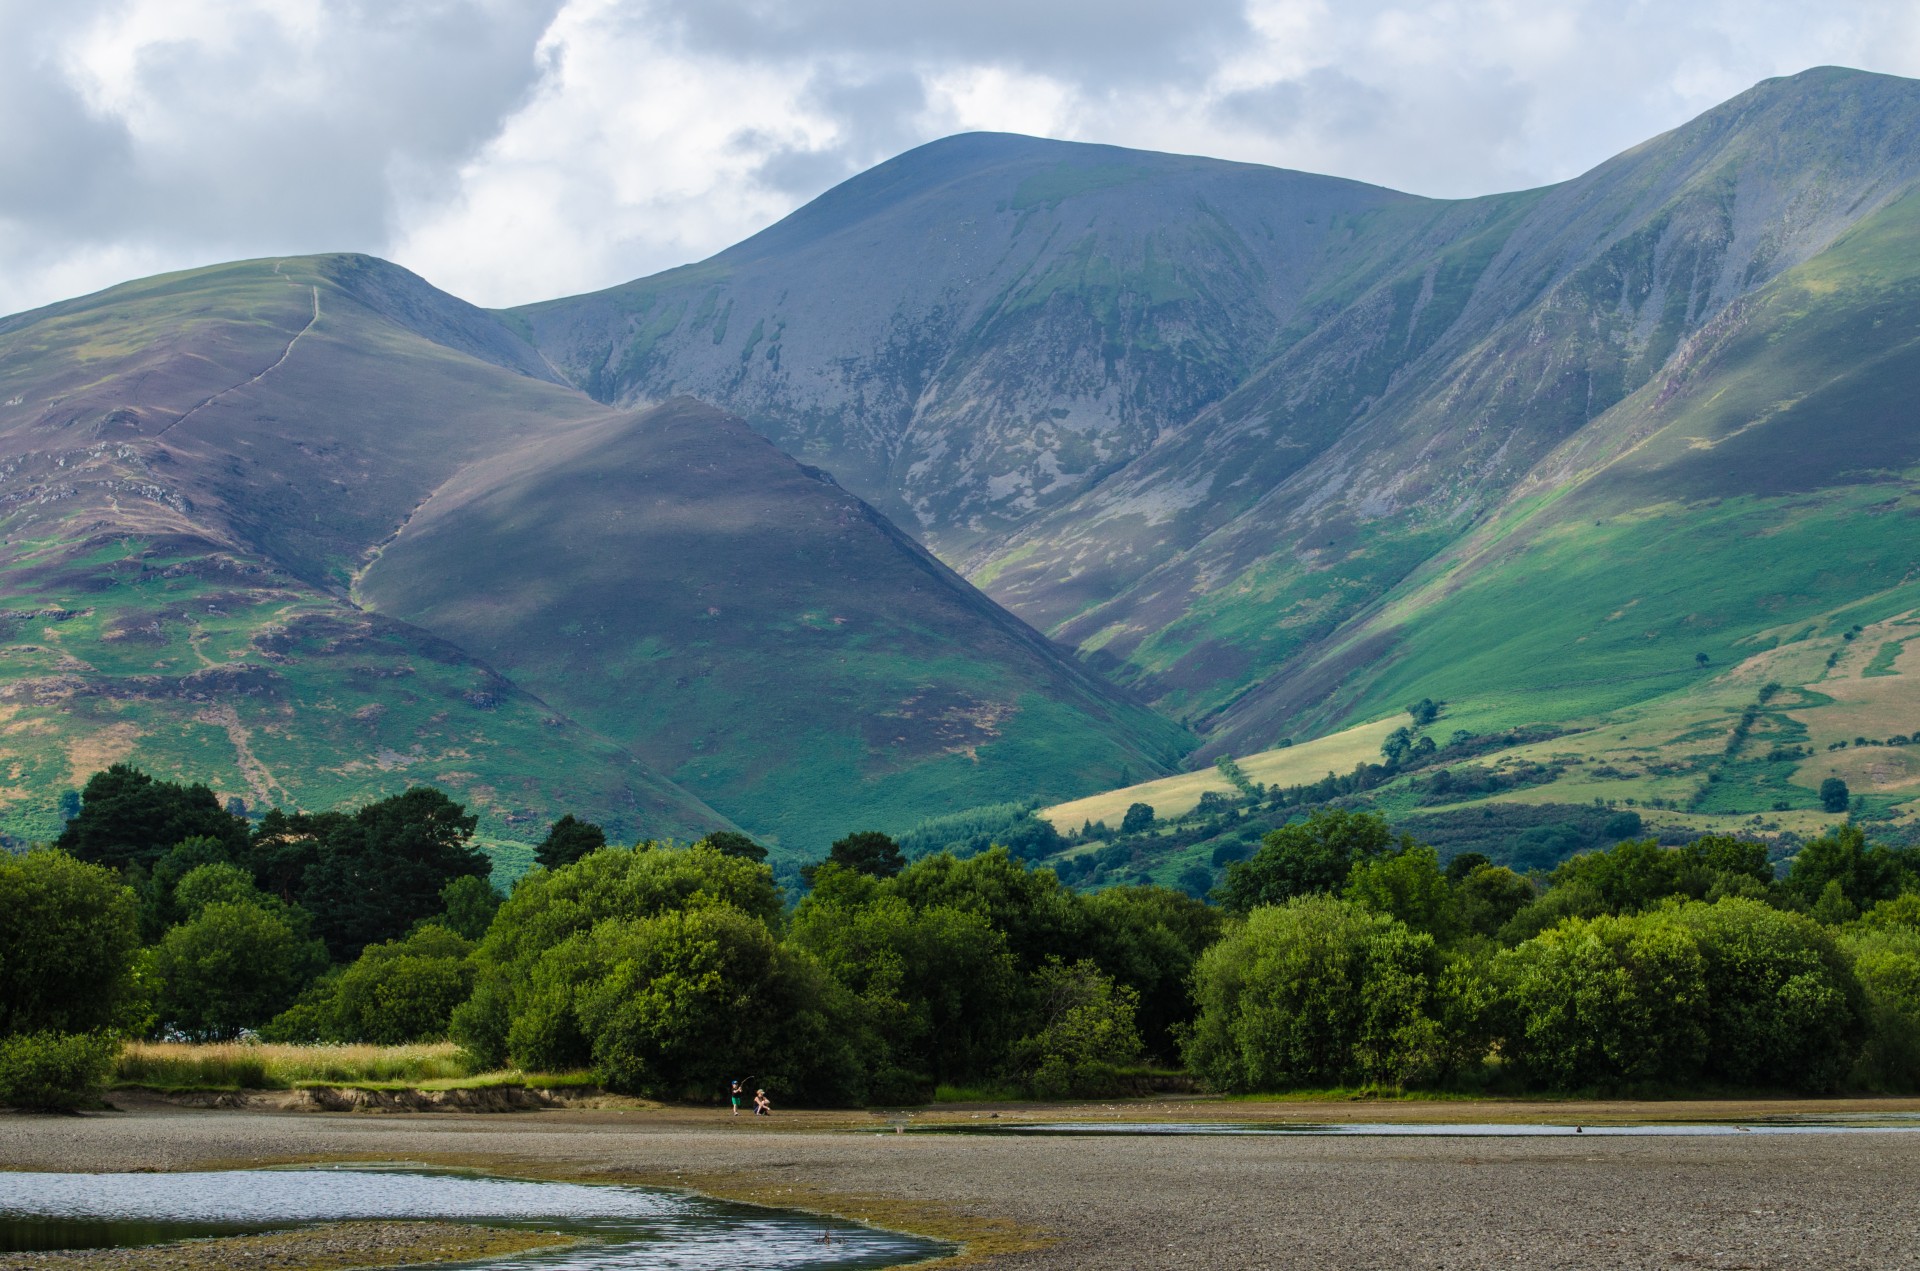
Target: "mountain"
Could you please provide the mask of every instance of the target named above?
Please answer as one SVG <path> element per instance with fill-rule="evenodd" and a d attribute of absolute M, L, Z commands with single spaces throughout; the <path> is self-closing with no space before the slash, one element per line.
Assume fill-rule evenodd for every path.
<path fill-rule="evenodd" d="M 1868 792 L 1858 812 L 1905 818 L 1920 790 L 1920 680 L 1903 658 L 1920 611 L 1915 384 L 1920 357 L 1920 82 L 1829 68 L 1766 83 L 1561 185 L 1453 202 L 1250 165 L 990 134 L 949 137 L 868 171 L 713 259 L 593 294 L 490 314 L 364 256 L 249 262 L 145 281 L 0 322 L 0 743 L 8 834 L 45 834 L 58 790 L 120 756 L 262 803 L 326 806 L 431 778 L 474 804 L 509 857 L 561 809 L 605 819 L 621 834 L 690 834 L 733 823 L 802 860 L 837 833 L 1009 802 L 1067 801 L 1313 736 L 1345 739 L 1255 765 L 1278 774 L 1351 749 L 1421 698 L 1443 704 L 1433 763 L 1474 775 L 1438 784 L 1411 768 L 1367 793 L 1395 815 L 1476 817 L 1480 801 L 1539 807 L 1628 801 L 1674 818 L 1823 817 L 1813 790 L 1830 774 Z M 1212 861 L 1205 837 L 1185 831 L 1183 870 Z"/>
<path fill-rule="evenodd" d="M 704 262 L 589 296 L 526 307 L 513 314 L 555 367 L 601 401 L 632 405 L 687 394 L 725 405 L 792 454 L 832 471 L 839 482 L 948 554 L 1067 500 L 1146 452 L 1159 436 L 1242 383 L 1299 305 L 1318 260 L 1367 219 L 1418 200 L 1354 182 L 1234 163 L 996 134 L 969 134 L 925 145 L 846 182 L 762 233 Z"/>
<path fill-rule="evenodd" d="M 1838 493 L 1889 467 L 1801 457 L 1821 444 L 1786 420 L 1741 434 L 1743 478 L 1731 481 L 1689 441 L 1633 494 L 1593 468 L 1604 454 L 1639 472 L 1664 450 L 1639 444 L 1657 415 L 1716 398 L 1723 382 L 1800 400 L 1784 364 L 1832 374 L 1850 348 L 1838 332 L 1886 282 L 1887 261 L 1856 291 L 1856 236 L 1903 243 L 1902 203 L 1920 174 L 1920 83 L 1826 67 L 1771 81 L 1560 186 L 1465 201 L 1426 200 L 1333 180 L 1198 160 L 983 135 L 934 143 L 857 178 L 764 233 L 698 266 L 516 314 L 553 365 L 596 396 L 620 402 L 691 390 L 738 411 L 766 435 L 817 456 L 876 505 L 909 511 L 931 545 L 996 599 L 1209 737 L 1200 759 L 1355 722 L 1409 694 L 1518 694 L 1511 711 L 1548 720 L 1662 691 L 1657 676 L 1597 697 L 1553 688 L 1566 679 L 1612 680 L 1614 669 L 1575 642 L 1645 589 L 1633 566 L 1641 541 L 1568 538 L 1569 559 L 1610 576 L 1555 590 L 1554 620 L 1504 626 L 1500 607 L 1546 595 L 1536 577 L 1494 600 L 1516 526 L 1576 525 L 1572 489 L 1599 480 L 1616 518 L 1667 505 L 1676 537 L 1718 499 L 1771 496 L 1764 470 L 1826 471 L 1817 488 Z M 1899 579 L 1906 563 L 1893 548 L 1856 578 L 1779 601 L 1736 588 L 1715 619 L 1672 615 L 1705 645 L 1662 656 L 1660 675 L 1691 675 L 1698 650 L 1723 659 L 1770 614 L 1816 615 Z M 1900 434 L 1830 410 L 1825 424 L 1900 467 Z M 1905 373 L 1893 351 L 1846 372 L 1855 393 L 1900 393 Z M 1827 323 L 1775 327 L 1812 277 L 1836 288 Z M 1760 577 L 1770 558 L 1733 529 L 1716 578 Z"/>
<path fill-rule="evenodd" d="M 236 264 L 153 279 L 0 321 L 0 632 L 8 833 L 30 839 L 56 828 L 55 797 L 104 763 L 126 758 L 158 772 L 206 781 L 253 806 L 333 807 L 429 779 L 474 805 L 492 842 L 526 846 L 563 810 L 605 821 L 615 834 L 688 836 L 736 823 L 806 856 L 855 822 L 912 823 L 920 800 L 1006 798 L 1011 790 L 1078 789 L 1163 770 L 1184 745 L 1180 733 L 1091 676 L 932 559 L 865 506 L 713 411 L 612 412 L 566 384 L 511 326 L 382 261 L 334 256 Z M 530 627 L 506 633 L 448 593 L 449 579 L 519 602 Z M 470 517 L 507 504 L 554 524 L 488 539 Z M 733 613 L 719 641 L 680 600 L 707 585 Z M 738 803 L 719 810 L 662 771 L 664 764 Z M 796 631 L 812 620 L 838 638 L 808 641 Z M 680 679 L 699 681 L 692 706 L 675 695 Z M 733 714 L 699 714 L 701 692 Z M 449 525 L 472 537 L 441 552 Z M 580 480 L 605 494 L 605 506 L 581 497 Z M 618 519 L 643 504 L 658 515 Z"/>

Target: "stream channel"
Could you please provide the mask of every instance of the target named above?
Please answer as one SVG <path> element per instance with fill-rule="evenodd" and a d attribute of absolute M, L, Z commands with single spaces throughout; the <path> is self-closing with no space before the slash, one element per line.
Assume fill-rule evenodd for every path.
<path fill-rule="evenodd" d="M 839 1271 L 896 1266 L 952 1252 L 950 1245 L 813 1215 L 727 1203 L 650 1188 L 544 1182 L 414 1168 L 357 1166 L 171 1173 L 76 1174 L 0 1172 L 0 1252 L 70 1248 L 122 1247 L 182 1239 L 275 1230 L 337 1220 L 442 1220 L 561 1231 L 587 1238 L 585 1244 L 461 1263 L 472 1271 L 671 1271 L 825 1269 Z"/>

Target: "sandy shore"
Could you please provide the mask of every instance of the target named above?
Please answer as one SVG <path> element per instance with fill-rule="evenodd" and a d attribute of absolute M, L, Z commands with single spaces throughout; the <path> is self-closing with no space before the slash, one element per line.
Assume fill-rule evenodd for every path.
<path fill-rule="evenodd" d="M 1005 1137 L 893 1133 L 894 1119 L 868 1114 L 795 1114 L 758 1122 L 703 1110 L 643 1108 L 476 1114 L 369 1115 L 182 1109 L 147 1101 L 122 1112 L 74 1117 L 0 1116 L 0 1168 L 69 1170 L 172 1169 L 320 1160 L 374 1160 L 467 1165 L 526 1175 L 662 1183 L 735 1198 L 804 1207 L 973 1242 L 970 1263 L 981 1267 L 1136 1268 L 1920 1268 L 1920 1133 L 1659 1138 Z M 1002 1118 L 1324 1120 L 1538 1120 L 1598 1124 L 1614 1119 L 1702 1120 L 1812 1112 L 1913 1111 L 1905 1102 L 1633 1105 L 1195 1103 L 1178 1102 L 1000 1110 Z M 993 1109 L 963 1108 L 914 1120 L 991 1121 Z"/>

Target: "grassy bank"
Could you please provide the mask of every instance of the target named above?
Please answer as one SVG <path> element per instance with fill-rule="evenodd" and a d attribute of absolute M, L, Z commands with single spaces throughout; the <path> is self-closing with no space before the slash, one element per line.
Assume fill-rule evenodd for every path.
<path fill-rule="evenodd" d="M 458 1081 L 477 1077 L 469 1057 L 451 1042 L 399 1046 L 143 1042 L 129 1042 L 118 1059 L 113 1084 L 167 1090 L 289 1089 L 312 1084 L 419 1084 Z"/>

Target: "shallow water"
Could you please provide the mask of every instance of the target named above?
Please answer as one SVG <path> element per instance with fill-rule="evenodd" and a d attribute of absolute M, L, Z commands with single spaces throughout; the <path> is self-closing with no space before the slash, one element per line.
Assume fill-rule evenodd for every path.
<path fill-rule="evenodd" d="M 1595 1125 L 1463 1123 L 1163 1122 L 1003 1122 L 991 1125 L 936 1125 L 917 1127 L 914 1132 L 1004 1135 L 1122 1136 L 1352 1136 L 1469 1138 L 1589 1136 L 1638 1137 L 1920 1132 L 1920 1114 L 1889 1113 L 1808 1118 L 1788 1117 L 1740 1122 L 1648 1123 Z"/>
<path fill-rule="evenodd" d="M 50 1242 L 13 1248 L 75 1247 L 71 1235 L 98 1231 L 103 1243 L 122 1244 L 349 1219 L 441 1219 L 555 1229 L 589 1237 L 595 1242 L 567 1249 L 514 1255 L 462 1264 L 491 1271 L 606 1271 L 633 1269 L 780 1271 L 791 1268 L 852 1269 L 889 1267 L 949 1252 L 947 1245 L 810 1215 L 728 1204 L 646 1188 L 542 1182 L 402 1168 L 354 1167 L 176 1173 L 102 1174 L 0 1173 L 0 1242 L 41 1238 Z"/>

